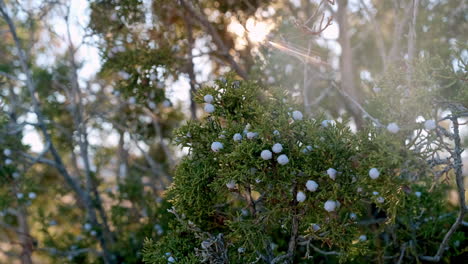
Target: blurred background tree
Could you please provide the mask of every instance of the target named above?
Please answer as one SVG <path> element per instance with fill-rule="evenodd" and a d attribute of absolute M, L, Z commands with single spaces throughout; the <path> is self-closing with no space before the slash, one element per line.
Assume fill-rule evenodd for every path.
<path fill-rule="evenodd" d="M 467 1 L 394 0 L 390 1 L 355 0 L 320 1 L 298 0 L 265 1 L 261 0 L 218 1 L 154 0 L 107 0 L 77 1 L 89 5 L 89 12 L 80 15 L 89 17 L 87 25 L 76 25 L 71 20 L 73 1 L 8 0 L 0 2 L 2 18 L 0 22 L 0 78 L 3 121 L 1 148 L 12 150 L 12 165 L 2 164 L 2 182 L 7 198 L 2 198 L 2 251 L 6 262 L 35 259 L 39 262 L 110 263 L 140 263 L 143 237 L 158 239 L 167 230 L 168 218 L 164 191 L 171 183 L 174 169 L 184 151 L 173 146 L 172 130 L 185 119 L 198 119 L 202 114 L 193 94 L 203 85 L 210 84 L 221 75 L 233 70 L 240 79 L 258 80 L 266 86 L 279 87 L 301 104 L 306 115 L 315 116 L 323 112 L 328 119 L 350 119 L 349 125 L 358 131 L 365 125 L 367 117 L 357 105 L 362 105 L 385 125 L 396 121 L 403 129 L 411 129 L 417 117 L 439 120 L 448 112 L 448 100 L 468 108 L 468 90 L 466 85 L 467 41 Z M 99 51 L 100 69 L 89 77 L 82 77 L 88 58 L 79 52 L 87 47 L 94 47 Z M 421 87 L 437 90 L 438 100 L 419 101 Z M 33 134 L 43 147 L 34 151 L 22 142 Z M 74 35 L 76 27 L 85 27 L 78 42 Z M 450 122 L 444 121 L 439 124 L 449 130 Z M 407 139 L 415 139 L 408 130 Z M 21 177 L 12 177 L 16 171 Z M 416 108 L 404 108 L 409 104 Z"/>

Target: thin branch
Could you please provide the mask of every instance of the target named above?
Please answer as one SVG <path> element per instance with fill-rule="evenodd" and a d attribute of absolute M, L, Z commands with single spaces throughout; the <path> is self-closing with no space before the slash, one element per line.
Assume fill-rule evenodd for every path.
<path fill-rule="evenodd" d="M 77 256 L 81 254 L 90 253 L 98 256 L 102 256 L 102 253 L 94 249 L 90 248 L 84 248 L 66 251 L 62 251 L 58 250 L 55 248 L 51 248 L 45 247 L 47 248 L 39 248 L 36 250 L 46 252 L 52 255 L 67 256 Z"/>
<path fill-rule="evenodd" d="M 194 43 L 192 23 L 189 21 L 188 17 L 184 15 L 184 20 L 186 31 L 188 43 L 187 52 L 189 56 L 188 55 L 188 60 L 187 71 L 189 76 L 190 86 L 190 104 L 191 118 L 195 120 L 197 119 L 197 107 L 194 99 L 196 91 L 196 79 L 194 71 L 193 54 Z"/>
<path fill-rule="evenodd" d="M 51 143 L 50 150 L 54 158 L 57 168 L 74 191 L 82 197 L 86 199 L 84 192 L 77 182 L 71 177 L 66 169 L 58 152 L 55 147 L 52 143 L 51 137 L 47 129 L 45 119 L 40 108 L 39 102 L 37 97 L 35 85 L 33 80 L 31 71 L 28 65 L 29 60 L 25 52 L 23 51 L 22 46 L 17 34 L 16 28 L 11 18 L 8 13 L 5 5 L 4 0 L 0 0 L 0 12 L 4 19 L 7 23 L 19 54 L 20 63 L 23 71 L 26 76 L 26 81 L 27 87 L 29 91 L 34 110 L 37 116 L 38 121 L 38 125 L 43 133 L 46 140 Z"/>
<path fill-rule="evenodd" d="M 319 35 L 325 31 L 328 27 L 332 25 L 333 18 L 332 16 L 328 17 L 327 18 L 325 23 L 324 25 L 325 18 L 325 14 L 322 14 L 322 15 L 318 28 L 315 27 L 311 28 L 306 25 L 307 24 L 302 24 L 296 21 L 295 23 L 297 27 L 298 27 L 306 34 L 311 35 L 315 35 L 315 36 Z"/>
<path fill-rule="evenodd" d="M 453 235 L 460 225 L 462 225 L 464 217 L 468 209 L 467 210 L 465 199 L 465 191 L 463 178 L 463 174 L 462 170 L 463 166 L 461 154 L 462 154 L 463 150 L 461 143 L 460 133 L 459 129 L 458 116 L 452 115 L 453 130 L 455 147 L 453 156 L 454 162 L 456 182 L 460 209 L 456 220 L 453 224 L 449 230 L 445 235 L 441 243 L 437 252 L 434 256 L 420 256 L 421 261 L 422 260 L 434 262 L 439 262 L 442 256 L 446 249 L 447 244 Z"/>
<path fill-rule="evenodd" d="M 312 244 L 310 244 L 310 247 L 314 249 L 317 252 L 323 255 L 341 255 L 342 253 L 335 251 L 325 251 L 320 249 Z"/>
<path fill-rule="evenodd" d="M 326 87 L 326 88 L 322 90 L 322 91 L 319 95 L 311 104 L 311 106 L 313 106 L 317 105 L 328 95 L 331 90 L 331 87 Z"/>
<path fill-rule="evenodd" d="M 401 247 L 400 257 L 399 258 L 396 264 L 401 264 L 403 260 L 407 246 L 407 245 L 405 242 Z"/>
<path fill-rule="evenodd" d="M 331 82 L 333 87 L 345 98 L 352 102 L 363 114 L 374 122 L 377 127 L 384 127 L 380 122 L 379 120 L 371 116 L 354 98 L 345 91 L 342 89 L 340 89 L 338 85 L 332 80 Z"/>
<path fill-rule="evenodd" d="M 0 13 L 6 22 L 18 51 L 19 61 L 22 69 L 26 77 L 26 85 L 30 95 L 33 108 L 38 120 L 38 125 L 45 139 L 50 145 L 50 152 L 52 155 L 57 169 L 64 178 L 67 183 L 81 200 L 82 199 L 87 209 L 86 211 L 91 222 L 94 226 L 99 226 L 91 199 L 90 194 L 84 191 L 80 185 L 69 173 L 58 151 L 55 147 L 52 141 L 52 138 L 47 128 L 47 122 L 42 112 L 36 90 L 36 85 L 30 68 L 28 64 L 29 60 L 28 56 L 22 47 L 21 42 L 17 34 L 16 26 L 14 24 L 7 10 L 4 0 L 0 0 Z M 113 262 L 108 254 L 104 254 L 104 262 L 107 263 L 114 263 Z M 101 238 L 100 240 L 101 246 L 105 247 L 105 243 Z"/>
<path fill-rule="evenodd" d="M 172 155 L 167 145 L 164 141 L 164 137 L 163 136 L 160 122 L 160 118 L 153 113 L 149 108 L 143 107 L 144 112 L 150 116 L 152 118 L 152 122 L 156 133 L 159 140 L 159 144 L 160 146 L 163 150 L 170 167 L 172 170 L 175 166 L 175 162 L 172 158 Z"/>
<path fill-rule="evenodd" d="M 231 66 L 243 79 L 247 80 L 248 78 L 247 72 L 239 66 L 232 56 L 229 54 L 229 49 L 224 42 L 216 29 L 207 19 L 206 15 L 202 14 L 197 10 L 193 6 L 191 2 L 187 2 L 184 0 L 180 0 L 181 5 L 192 15 L 211 36 L 216 45 L 220 50 L 224 58 L 228 61 Z"/>
<path fill-rule="evenodd" d="M 295 198 L 292 202 L 293 210 L 292 215 L 291 232 L 289 241 L 288 246 L 288 250 L 286 254 L 277 257 L 271 261 L 271 264 L 278 263 L 279 263 L 285 260 L 289 263 L 293 263 L 293 258 L 295 254 L 297 243 L 298 238 L 299 220 L 297 204 L 299 204 Z M 293 194 L 297 194 L 297 183 L 294 183 L 293 188 Z"/>
<path fill-rule="evenodd" d="M 409 28 L 408 41 L 408 60 L 410 67 L 410 72 L 412 72 L 413 67 L 411 66 L 414 59 L 415 53 L 416 33 L 416 23 L 418 14 L 419 6 L 419 0 L 413 0 L 412 11 L 412 17 Z"/>
<path fill-rule="evenodd" d="M 20 79 L 19 79 L 15 76 L 11 74 L 1 71 L 0 72 L 0 76 L 3 76 L 12 80 L 16 81 L 20 81 Z"/>
<path fill-rule="evenodd" d="M 308 27 L 307 25 L 310 21 L 315 19 L 320 11 L 321 11 L 321 7 L 323 3 L 327 2 L 330 5 L 334 5 L 334 0 L 330 1 L 331 0 L 324 1 L 326 0 L 321 0 L 318 6 L 315 11 L 304 23 L 300 23 L 297 21 L 295 21 L 295 25 L 299 28 L 306 34 L 311 35 L 315 35 L 315 36 L 319 35 L 331 25 L 333 20 L 333 16 L 327 17 L 326 22 L 325 21 L 325 13 L 322 13 L 321 19 L 318 27 L 312 26 L 312 28 Z"/>
<path fill-rule="evenodd" d="M 394 23 L 393 41 L 389 52 L 388 59 L 389 62 L 394 62 L 399 59 L 398 58 L 399 52 L 400 54 L 401 41 L 403 34 L 404 27 L 410 17 L 412 8 L 409 8 L 413 1 L 408 1 L 407 6 L 403 7 L 404 11 L 402 17 L 398 16 L 398 14 L 395 14 Z M 398 8 L 396 3 L 395 5 L 396 5 L 395 9 L 395 13 L 396 13 Z"/>

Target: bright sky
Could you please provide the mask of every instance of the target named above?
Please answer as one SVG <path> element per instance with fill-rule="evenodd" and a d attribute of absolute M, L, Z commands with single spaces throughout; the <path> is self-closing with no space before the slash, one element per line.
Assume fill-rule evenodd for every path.
<path fill-rule="evenodd" d="M 76 0 L 71 1 L 70 16 L 70 29 L 72 42 L 76 47 L 83 39 L 84 33 L 84 27 L 88 24 L 89 18 L 89 8 L 88 1 L 84 0 Z M 78 73 L 81 80 L 90 78 L 101 68 L 101 62 L 97 48 L 91 45 L 82 45 L 78 52 L 78 59 L 85 63 Z M 31 146 L 31 151 L 40 152 L 43 148 L 42 141 L 36 131 L 31 127 L 26 129 L 23 139 L 23 143 Z M 66 48 L 66 44 L 58 47 L 53 46 L 47 51 L 45 53 L 39 54 L 37 61 L 39 65 L 50 65 L 54 63 L 54 57 L 57 52 L 63 52 Z M 52 28 L 63 40 L 67 40 L 67 27 L 63 19 L 64 18 L 56 17 L 51 22 Z M 42 41 L 47 42 L 48 36 L 44 34 Z M 30 118 L 35 118 L 31 115 L 27 118 L 31 122 Z"/>
<path fill-rule="evenodd" d="M 85 33 L 84 28 L 88 25 L 90 12 L 87 0 L 71 0 L 70 28 L 72 41 L 75 46 L 81 42 Z M 254 43 L 260 43 L 264 41 L 272 27 L 270 23 L 262 21 L 257 21 L 251 18 L 247 23 L 245 28 L 237 22 L 229 26 L 228 30 L 241 37 L 247 36 Z M 78 73 L 81 80 L 85 80 L 93 77 L 96 72 L 100 69 L 101 63 L 98 49 L 91 44 L 85 44 L 80 47 L 77 59 L 83 61 L 83 66 Z M 168 82 L 167 94 L 173 103 L 181 103 L 185 111 L 188 112 L 189 90 L 189 83 L 187 77 L 182 77 L 178 80 L 172 80 Z M 337 24 L 333 23 L 330 27 L 326 29 L 319 41 L 319 45 L 328 46 L 337 56 L 342 52 L 337 40 L 339 32 Z M 198 82 L 203 82 L 208 81 L 211 71 L 211 67 L 208 56 L 202 56 L 194 58 L 195 70 Z M 39 136 L 32 127 L 27 127 L 23 139 L 23 143 L 30 145 L 33 151 L 38 152 L 42 151 L 43 145 Z M 53 63 L 54 53 L 66 49 L 66 44 L 59 47 L 53 47 L 47 52 L 38 58 L 38 63 L 44 65 L 49 65 Z M 66 26 L 62 18 L 57 17 L 49 24 L 53 25 L 53 29 L 65 40 L 67 39 Z M 197 40 L 194 51 L 195 56 L 206 46 L 206 40 Z M 90 138 L 90 142 L 99 142 L 101 135 L 92 132 L 90 135 L 98 138 Z M 116 143 L 117 136 L 111 136 L 112 142 L 106 142 L 109 144 Z M 25 0 L 33 5 L 25 5 L 33 7 L 37 0 L 29 1 Z M 338 66 L 338 59 L 331 62 L 333 66 Z M 36 117 L 34 115 L 30 115 L 26 118 L 31 121 Z M 352 0 L 350 5 L 356 5 L 358 0 Z M 295 5 L 300 1 L 291 0 Z M 240 40 L 239 49 L 244 44 Z M 47 43 L 47 37 L 42 40 Z M 147 5 L 149 0 L 144 0 Z M 268 12 L 274 12 L 273 9 Z M 150 21 L 150 17 L 146 20 Z M 468 131 L 464 131 L 466 135 Z"/>

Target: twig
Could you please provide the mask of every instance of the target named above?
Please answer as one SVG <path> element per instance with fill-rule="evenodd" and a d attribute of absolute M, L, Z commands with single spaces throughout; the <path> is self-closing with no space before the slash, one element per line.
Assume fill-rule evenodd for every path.
<path fill-rule="evenodd" d="M 17 77 L 11 74 L 1 71 L 0 72 L 0 76 L 3 76 L 12 80 L 16 81 L 20 81 Z"/>
<path fill-rule="evenodd" d="M 91 253 L 98 256 L 102 256 L 102 253 L 94 249 L 88 248 L 84 248 L 66 251 L 62 251 L 55 248 L 51 248 L 48 247 L 44 248 L 39 248 L 36 250 L 40 251 L 44 251 L 52 255 L 67 256 L 75 256 L 86 253 Z"/>
<path fill-rule="evenodd" d="M 412 8 L 409 8 L 413 1 L 408 1 L 407 5 L 403 7 L 404 11 L 403 13 L 403 17 L 398 16 L 398 14 L 395 14 L 394 19 L 394 21 L 395 27 L 394 25 L 393 40 L 392 45 L 390 49 L 388 57 L 387 57 L 389 62 L 394 62 L 398 60 L 400 49 L 400 44 L 403 34 L 404 27 L 410 16 Z M 395 6 L 395 13 L 397 9 L 399 8 Z"/>
<path fill-rule="evenodd" d="M 172 155 L 167 145 L 164 141 L 164 138 L 162 133 L 162 129 L 160 123 L 160 118 L 153 113 L 149 108 L 143 107 L 143 111 L 148 115 L 151 117 L 153 126 L 158 137 L 160 146 L 164 152 L 170 168 L 173 169 L 175 166 L 175 162 L 172 158 Z"/>
<path fill-rule="evenodd" d="M 400 256 L 396 264 L 401 264 L 404 256 L 405 254 L 406 249 L 407 245 L 408 244 L 404 243 L 401 248 Z"/>
<path fill-rule="evenodd" d="M 187 2 L 184 0 L 180 0 L 181 5 L 193 16 L 212 37 L 216 45 L 220 50 L 223 56 L 229 63 L 234 70 L 244 79 L 248 79 L 248 74 L 245 70 L 241 68 L 230 54 L 229 49 L 224 42 L 215 27 L 209 22 L 204 14 L 201 14 L 193 7 L 191 2 Z"/>
<path fill-rule="evenodd" d="M 188 43 L 187 53 L 188 51 L 187 66 L 187 72 L 189 76 L 190 90 L 190 104 L 191 118 L 195 120 L 197 119 L 197 114 L 196 110 L 197 110 L 196 104 L 194 99 L 196 91 L 196 79 L 194 69 L 193 56 L 194 40 L 193 33 L 193 29 L 191 21 L 189 21 L 188 16 L 181 12 L 184 19 L 185 26 Z"/>
<path fill-rule="evenodd" d="M 317 252 L 323 255 L 341 255 L 342 253 L 335 251 L 325 251 L 320 249 L 312 244 L 310 244 L 310 247 L 314 249 Z"/>
<path fill-rule="evenodd" d="M 289 241 L 288 246 L 288 252 L 285 254 L 277 257 L 271 261 L 271 264 L 278 263 L 284 260 L 288 260 L 288 263 L 292 263 L 296 248 L 298 236 L 299 222 L 299 218 L 297 210 L 297 206 L 298 202 L 295 198 L 293 201 L 293 207 L 291 228 L 291 232 Z M 293 188 L 293 193 L 296 194 L 297 192 L 297 183 L 294 183 Z"/>
<path fill-rule="evenodd" d="M 378 127 L 384 127 L 380 122 L 379 120 L 371 116 L 355 99 L 345 91 L 344 90 L 339 88 L 337 84 L 332 80 L 331 79 L 331 83 L 334 88 L 344 97 L 353 103 L 363 114 L 374 122 L 377 126 Z"/>
<path fill-rule="evenodd" d="M 311 28 L 307 26 L 308 23 L 315 18 L 321 9 L 321 5 L 326 1 L 322 0 L 321 0 L 316 10 L 304 23 L 300 23 L 297 21 L 295 21 L 295 25 L 301 29 L 305 34 L 314 35 L 316 36 L 319 35 L 332 24 L 333 16 L 327 17 L 326 21 L 324 25 L 325 18 L 325 14 L 323 12 L 322 14 L 318 28 L 314 26 Z M 327 0 L 327 1 L 330 5 L 334 5 L 334 0 Z"/>
<path fill-rule="evenodd" d="M 50 145 L 50 152 L 52 155 L 56 164 L 57 169 L 71 188 L 84 203 L 86 206 L 86 212 L 92 224 L 99 227 L 100 226 L 97 220 L 96 212 L 94 210 L 93 202 L 90 194 L 83 190 L 78 181 L 75 180 L 69 173 L 58 151 L 55 147 L 52 141 L 52 137 L 47 128 L 47 122 L 42 112 L 36 90 L 36 86 L 29 64 L 29 59 L 27 54 L 22 48 L 21 42 L 17 34 L 16 26 L 14 24 L 7 10 L 4 0 L 0 0 L 0 13 L 6 22 L 18 51 L 19 61 L 24 74 L 26 75 L 26 85 L 30 95 L 33 108 L 38 120 L 38 125 L 45 139 Z M 104 263 L 113 263 L 108 252 L 106 252 L 106 243 L 100 236 L 100 243 L 104 250 Z"/>
<path fill-rule="evenodd" d="M 465 215 L 467 211 L 465 200 L 465 191 L 463 179 L 462 169 L 463 165 L 461 155 L 463 151 L 461 144 L 459 129 L 458 117 L 452 114 L 453 131 L 455 148 L 453 152 L 454 165 L 455 169 L 455 173 L 457 188 L 459 199 L 459 203 L 460 209 L 456 220 L 453 224 L 449 230 L 445 235 L 441 243 L 437 252 L 434 256 L 420 256 L 421 260 L 436 262 L 440 261 L 441 258 L 451 237 L 462 223 Z"/>

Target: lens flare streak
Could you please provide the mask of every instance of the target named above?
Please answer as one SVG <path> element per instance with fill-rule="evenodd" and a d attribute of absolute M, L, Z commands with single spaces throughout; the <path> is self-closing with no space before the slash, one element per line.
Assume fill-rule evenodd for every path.
<path fill-rule="evenodd" d="M 311 64 L 322 66 L 330 67 L 331 66 L 327 63 L 323 61 L 317 56 L 313 57 L 297 48 L 290 45 L 284 44 L 279 43 L 271 41 L 268 41 L 271 47 L 272 47 L 296 57 L 301 60 Z"/>

